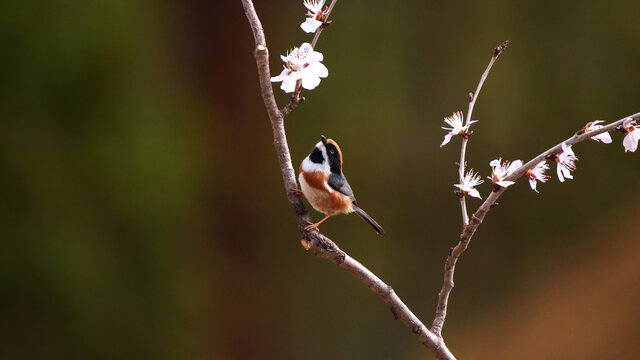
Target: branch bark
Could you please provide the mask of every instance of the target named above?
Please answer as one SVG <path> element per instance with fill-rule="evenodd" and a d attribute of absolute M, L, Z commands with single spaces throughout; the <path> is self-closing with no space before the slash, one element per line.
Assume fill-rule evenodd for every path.
<path fill-rule="evenodd" d="M 447 276 L 449 266 L 445 263 L 445 279 L 443 287 L 438 296 L 438 303 L 434 320 L 431 327 L 431 331 L 437 334 L 441 334 L 442 329 L 446 315 L 448 299 L 450 292 L 453 287 L 453 269 L 455 265 L 455 260 L 450 268 L 450 277 Z M 506 40 L 494 49 L 494 53 L 479 82 L 474 93 L 469 93 L 468 104 L 468 110 L 465 125 L 469 126 L 471 123 L 471 118 L 475 104 L 483 85 L 492 67 L 499 56 L 507 47 L 510 41 Z M 465 161 L 466 149 L 470 134 L 463 137 L 461 144 L 461 152 L 459 166 L 459 180 L 461 184 L 466 170 Z M 463 225 L 463 229 L 469 226 L 469 219 L 466 204 L 465 196 L 460 196 L 460 202 Z M 447 263 L 450 261 L 447 258 Z"/>
<path fill-rule="evenodd" d="M 460 256 L 467 248 L 471 239 L 489 211 L 493 207 L 497 200 L 504 192 L 507 188 L 499 187 L 494 189 L 472 216 L 467 226 L 465 226 L 458 243 L 450 252 L 445 263 L 445 270 L 443 286 L 439 294 L 439 299 L 436 311 L 436 315 L 430 331 L 436 334 L 440 335 L 446 316 L 448 301 L 449 296 L 453 288 L 454 284 L 453 280 L 456 262 Z M 602 128 L 585 133 L 581 130 L 577 132 L 571 137 L 538 155 L 526 163 L 507 178 L 506 181 L 515 181 L 521 177 L 530 169 L 539 163 L 555 154 L 562 152 L 562 142 L 569 146 L 573 145 L 605 132 L 614 131 L 626 120 L 629 119 L 636 121 L 640 120 L 640 112 L 639 112 L 602 127 Z"/>
<path fill-rule="evenodd" d="M 473 110 L 481 89 L 493 65 L 501 53 L 507 48 L 509 41 L 507 40 L 494 49 L 494 53 L 487 67 L 482 75 L 480 80 L 474 93 L 469 93 L 468 106 L 468 110 L 465 125 L 470 125 Z M 459 179 L 461 184 L 466 170 L 465 160 L 467 143 L 470 135 L 463 137 L 461 144 L 461 152 L 459 166 Z M 463 195 L 460 200 L 463 224 L 466 227 L 469 223 L 465 197 Z"/>
<path fill-rule="evenodd" d="M 284 127 L 284 116 L 287 112 L 278 109 L 270 79 L 269 60 L 268 50 L 263 29 L 251 0 L 242 0 L 244 10 L 254 35 L 255 43 L 254 54 L 256 61 L 262 97 L 273 128 L 274 144 L 282 174 L 288 200 L 294 212 L 302 238 L 303 244 L 308 251 L 339 266 L 364 284 L 373 292 L 378 295 L 390 309 L 396 319 L 401 321 L 419 340 L 423 344 L 428 347 L 438 359 L 454 360 L 455 358 L 446 346 L 442 337 L 431 332 L 412 312 L 402 301 L 391 287 L 364 266 L 340 249 L 331 240 L 315 230 L 305 231 L 304 229 L 309 219 L 308 211 L 298 196 L 293 192 L 297 187 Z"/>

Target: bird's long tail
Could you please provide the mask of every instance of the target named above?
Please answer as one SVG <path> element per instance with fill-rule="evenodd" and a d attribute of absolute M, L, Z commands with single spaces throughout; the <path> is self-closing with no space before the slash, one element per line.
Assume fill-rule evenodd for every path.
<path fill-rule="evenodd" d="M 381 235 L 384 235 L 384 231 L 382 227 L 362 209 L 354 205 L 353 204 L 353 208 L 356 213 L 360 216 L 369 224 Z"/>

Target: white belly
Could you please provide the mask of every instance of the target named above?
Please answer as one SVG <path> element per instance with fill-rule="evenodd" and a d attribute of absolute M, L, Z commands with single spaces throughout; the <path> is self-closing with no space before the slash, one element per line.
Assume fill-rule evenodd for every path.
<path fill-rule="evenodd" d="M 301 190 L 305 197 L 315 210 L 325 214 L 327 214 L 329 209 L 326 207 L 331 200 L 329 192 L 321 191 L 309 185 L 302 174 L 300 174 L 298 179 L 300 183 Z M 331 192 L 334 189 L 330 189 Z"/>

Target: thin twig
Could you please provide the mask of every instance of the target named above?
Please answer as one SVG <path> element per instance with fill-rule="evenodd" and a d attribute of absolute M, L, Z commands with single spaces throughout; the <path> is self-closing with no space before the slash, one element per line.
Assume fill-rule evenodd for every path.
<path fill-rule="evenodd" d="M 280 110 L 283 117 L 296 108 L 298 104 L 302 103 L 306 99 L 300 96 L 302 89 L 302 85 L 301 80 L 298 80 L 293 94 L 290 99 L 289 103 L 283 108 Z M 332 0 L 327 10 L 323 16 L 323 24 L 316 31 L 313 39 L 310 45 L 314 50 L 320 35 L 323 30 L 329 23 L 328 18 L 334 7 L 337 1 L 338 0 Z"/>
<path fill-rule="evenodd" d="M 382 299 L 392 312 L 395 318 L 401 321 L 423 344 L 429 348 L 438 359 L 454 360 L 455 358 L 446 346 L 442 338 L 428 330 L 426 326 L 417 318 L 390 287 L 368 269 L 341 250 L 329 239 L 315 230 L 309 231 L 304 230 L 309 218 L 306 208 L 299 197 L 293 192 L 297 187 L 284 127 L 283 114 L 277 107 L 273 93 L 268 64 L 268 51 L 262 27 L 251 0 L 242 0 L 245 12 L 254 34 L 255 44 L 255 55 L 263 100 L 272 125 L 274 140 L 274 145 L 283 177 L 286 193 L 297 220 L 299 230 L 303 238 L 303 243 L 309 252 L 319 257 L 330 261 L 345 270 L 364 284 Z"/>
<path fill-rule="evenodd" d="M 431 328 L 432 333 L 440 335 L 445 320 L 449 295 L 454 285 L 453 279 L 456 263 L 459 257 L 467 248 L 470 241 L 478 227 L 482 223 L 483 219 L 506 189 L 503 187 L 498 187 L 493 190 L 483 203 L 472 216 L 470 220 L 469 225 L 465 227 L 458 243 L 451 251 L 445 263 L 445 273 L 443 286 L 440 292 L 435 318 Z M 573 136 L 541 153 L 529 161 L 506 178 L 507 181 L 515 181 L 524 175 L 528 170 L 533 168 L 539 163 L 544 160 L 551 157 L 555 154 L 562 152 L 562 143 L 570 146 L 578 143 L 605 132 L 614 131 L 626 120 L 630 119 L 636 121 L 640 120 L 640 112 L 586 133 L 580 131 L 576 132 Z"/>
<path fill-rule="evenodd" d="M 469 126 L 470 125 L 473 109 L 482 87 L 493 65 L 501 53 L 507 48 L 509 41 L 507 40 L 494 49 L 494 53 L 476 88 L 475 93 L 469 93 L 468 102 L 468 110 L 465 125 Z M 465 164 L 466 148 L 469 136 L 464 136 L 462 140 L 459 167 L 459 179 L 461 184 L 464 177 L 465 169 Z M 460 200 L 462 214 L 463 226 L 467 226 L 469 223 L 468 215 L 466 207 L 466 201 L 463 195 Z"/>
<path fill-rule="evenodd" d="M 450 266 L 448 258 L 445 267 L 444 284 L 438 296 L 438 304 L 435 317 L 430 330 L 437 334 L 441 334 L 442 328 L 446 315 L 448 300 L 453 283 L 453 271 L 455 264 L 455 260 Z M 507 48 L 509 41 L 507 40 L 494 49 L 494 53 L 481 78 L 474 93 L 469 93 L 468 98 L 468 110 L 465 125 L 468 127 L 471 123 L 473 110 L 481 89 L 493 65 L 501 53 Z M 464 135 L 461 143 L 461 147 L 459 167 L 459 180 L 461 184 L 464 178 L 466 157 L 466 148 L 471 132 L 468 130 L 469 135 Z M 469 219 L 466 204 L 465 196 L 460 196 L 460 201 L 463 229 L 467 228 L 469 224 Z"/>
<path fill-rule="evenodd" d="M 335 5 L 337 1 L 338 0 L 332 0 L 327 10 L 324 14 L 323 18 L 323 22 L 324 24 L 328 24 L 328 18 Z M 320 35 L 320 34 L 327 25 L 321 25 L 316 31 L 313 39 L 311 43 L 312 48 L 316 49 L 315 48 L 316 44 Z"/>

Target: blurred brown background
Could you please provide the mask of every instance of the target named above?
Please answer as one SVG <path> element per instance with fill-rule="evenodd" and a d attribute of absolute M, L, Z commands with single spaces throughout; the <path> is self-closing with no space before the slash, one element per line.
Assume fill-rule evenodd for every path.
<path fill-rule="evenodd" d="M 0 184 L 0 359 L 420 359 L 432 357 L 373 294 L 338 268 L 303 252 L 273 151 L 271 129 L 259 95 L 251 33 L 239 1 L 49 1 L 8 1 L 0 14 Z M 345 155 L 345 172 L 361 204 L 388 232 L 382 239 L 355 215 L 336 217 L 322 226 L 322 231 L 389 283 L 422 320 L 432 322 L 444 261 L 460 230 L 459 205 L 452 193 L 460 139 L 440 150 L 442 118 L 466 107 L 466 94 L 474 89 L 494 47 L 507 38 L 512 44 L 495 66 L 477 103 L 474 118 L 480 120 L 468 149 L 468 164 L 488 176 L 490 159 L 528 159 L 595 119 L 613 120 L 640 111 L 640 28 L 637 22 L 640 2 L 566 1 L 468 2 L 339 1 L 332 15 L 334 23 L 321 37 L 317 47 L 330 74 L 285 121 L 295 168 L 323 134 L 338 141 Z M 613 134 L 614 144 L 583 143 L 574 148 L 580 159 L 574 179 L 560 185 L 555 177 L 535 194 L 522 179 L 508 191 L 487 218 L 459 263 L 444 334 L 451 350 L 462 359 L 636 359 L 639 355 L 640 266 L 638 236 L 640 154 L 624 154 L 620 134 Z M 266 32 L 274 73 L 281 70 L 279 54 L 312 38 L 299 29 L 305 11 L 301 1 L 255 1 Z M 275 86 L 281 106 L 289 98 Z M 474 210 L 481 202 L 470 198 L 469 207 Z M 486 196 L 491 187 L 485 183 L 479 190 Z"/>

